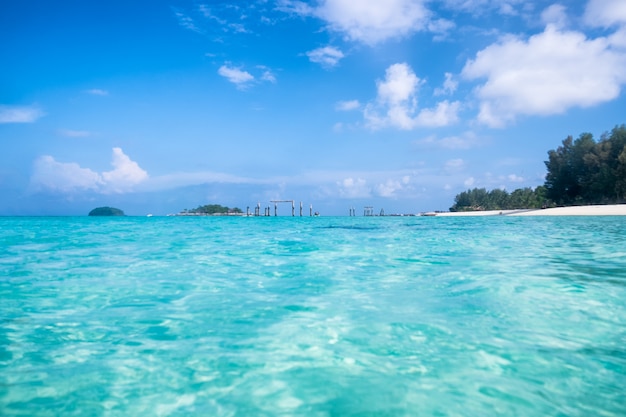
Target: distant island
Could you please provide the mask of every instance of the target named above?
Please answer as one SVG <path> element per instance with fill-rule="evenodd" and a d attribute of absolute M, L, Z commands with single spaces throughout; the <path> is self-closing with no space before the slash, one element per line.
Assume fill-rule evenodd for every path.
<path fill-rule="evenodd" d="M 99 207 L 94 209 L 89 212 L 88 216 L 125 216 L 124 212 L 121 210 L 117 208 L 109 207 Z"/>
<path fill-rule="evenodd" d="M 242 209 L 236 208 L 231 208 L 217 204 L 211 204 L 207 205 L 203 205 L 191 210 L 185 209 L 177 215 L 181 216 L 214 216 L 243 215 Z"/>

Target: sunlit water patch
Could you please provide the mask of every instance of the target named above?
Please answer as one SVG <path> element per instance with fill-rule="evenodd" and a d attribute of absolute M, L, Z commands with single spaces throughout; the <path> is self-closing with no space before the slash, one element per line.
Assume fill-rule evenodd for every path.
<path fill-rule="evenodd" d="M 510 415 L 617 416 L 626 415 L 626 221 L 618 217 L 496 218 L 288 218 L 130 218 L 0 218 L 0 415 L 57 416 L 277 416 L 455 416 Z"/>

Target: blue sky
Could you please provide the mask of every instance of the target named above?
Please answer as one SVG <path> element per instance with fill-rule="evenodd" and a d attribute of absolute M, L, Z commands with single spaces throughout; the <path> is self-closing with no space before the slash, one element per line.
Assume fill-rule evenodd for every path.
<path fill-rule="evenodd" d="M 113 205 L 132 215 L 165 214 L 212 203 L 245 209 L 275 199 L 295 200 L 326 215 L 347 215 L 351 206 L 360 214 L 366 205 L 393 214 L 449 209 L 457 193 L 475 187 L 514 189 L 544 184 L 546 152 L 559 146 L 564 138 L 590 132 L 596 137 L 626 121 L 626 4 L 623 0 L 553 1 L 493 0 L 321 0 L 197 1 L 189 0 L 121 2 L 5 0 L 0 3 L 0 215 L 83 215 L 96 206 Z"/>

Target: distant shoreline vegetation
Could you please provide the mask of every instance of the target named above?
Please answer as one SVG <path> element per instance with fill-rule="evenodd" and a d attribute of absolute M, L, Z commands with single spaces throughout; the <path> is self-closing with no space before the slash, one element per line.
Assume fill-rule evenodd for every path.
<path fill-rule="evenodd" d="M 121 210 L 117 208 L 109 207 L 99 207 L 94 209 L 89 212 L 88 216 L 125 216 L 124 212 Z"/>
<path fill-rule="evenodd" d="M 176 215 L 180 216 L 218 216 L 239 215 L 243 215 L 242 210 L 236 207 L 232 208 L 227 207 L 216 204 L 206 205 L 200 206 L 194 209 L 185 209 L 181 212 Z"/>
<path fill-rule="evenodd" d="M 622 124 L 601 136 L 600 140 L 596 142 L 591 133 L 583 133 L 575 140 L 569 135 L 557 149 L 548 151 L 548 161 L 544 161 L 548 172 L 543 186 L 539 186 L 534 189 L 528 188 L 518 189 L 509 194 L 507 191 L 499 189 L 488 191 L 484 188 L 476 188 L 462 192 L 455 197 L 455 204 L 450 208 L 450 212 L 520 209 L 532 209 L 562 206 L 617 204 L 626 203 L 626 125 Z"/>

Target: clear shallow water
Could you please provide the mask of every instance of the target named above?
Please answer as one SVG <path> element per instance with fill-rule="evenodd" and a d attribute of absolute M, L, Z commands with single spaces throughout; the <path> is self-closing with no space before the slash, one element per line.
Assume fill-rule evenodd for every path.
<path fill-rule="evenodd" d="M 487 415 L 554 416 L 626 415 L 626 220 L 620 217 L 492 218 L 288 218 L 84 218 L 0 218 L 0 415 L 13 416 L 475 416 Z"/>

